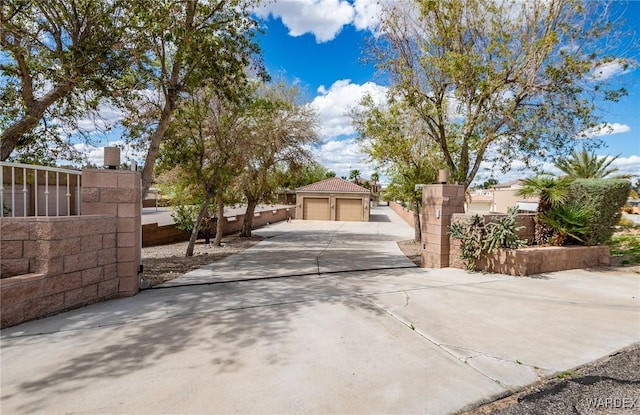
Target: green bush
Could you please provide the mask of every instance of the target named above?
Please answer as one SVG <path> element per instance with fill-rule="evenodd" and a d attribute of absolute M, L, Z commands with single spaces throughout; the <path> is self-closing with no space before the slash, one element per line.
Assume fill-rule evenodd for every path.
<path fill-rule="evenodd" d="M 588 209 L 571 202 L 570 204 L 556 206 L 541 214 L 541 220 L 553 229 L 554 233 L 550 241 L 551 245 L 558 246 L 569 244 L 583 244 L 585 235 L 590 229 L 590 225 L 594 214 Z"/>
<path fill-rule="evenodd" d="M 625 179 L 577 179 L 571 183 L 569 194 L 569 198 L 575 205 L 580 206 L 592 212 L 593 214 L 588 231 L 584 233 L 584 245 L 596 245 L 605 244 L 610 238 L 614 231 L 614 226 L 619 222 L 621 215 L 621 209 L 627 200 L 631 185 L 629 181 Z"/>
<path fill-rule="evenodd" d="M 199 207 L 195 205 L 179 205 L 174 207 L 174 210 L 171 214 L 177 229 L 188 232 L 192 232 L 198 213 Z"/>

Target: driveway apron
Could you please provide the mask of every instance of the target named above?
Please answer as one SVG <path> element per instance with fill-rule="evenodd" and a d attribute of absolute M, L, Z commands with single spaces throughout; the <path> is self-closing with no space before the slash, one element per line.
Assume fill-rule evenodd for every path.
<path fill-rule="evenodd" d="M 458 269 L 417 269 L 396 250 L 394 240 L 409 239 L 413 230 L 385 208 L 375 212 L 390 222 L 355 223 L 307 222 L 273 225 L 258 231 L 268 238 L 253 248 L 199 274 L 179 278 L 181 285 L 144 291 L 136 296 L 101 303 L 2 330 L 0 342 L 0 414 L 237 414 L 348 414 L 455 413 L 507 394 L 527 384 L 611 354 L 640 340 L 640 276 L 603 270 L 575 270 L 524 278 L 490 274 L 470 274 Z"/>
<path fill-rule="evenodd" d="M 340 272 L 416 267 L 398 248 L 397 241 L 412 239 L 414 231 L 392 211 L 387 207 L 372 208 L 372 217 L 377 221 L 367 222 L 340 222 L 295 220 L 290 223 L 280 222 L 255 231 L 255 235 L 263 235 L 266 239 L 255 246 L 240 253 L 191 272 L 162 285 L 168 287 L 286 276 L 317 275 Z"/>

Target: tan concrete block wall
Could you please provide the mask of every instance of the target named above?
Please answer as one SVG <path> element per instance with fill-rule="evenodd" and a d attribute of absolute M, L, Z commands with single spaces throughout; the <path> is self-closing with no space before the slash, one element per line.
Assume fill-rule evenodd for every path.
<path fill-rule="evenodd" d="M 142 246 L 144 247 L 160 245 L 189 240 L 190 233 L 179 230 L 173 225 L 158 226 L 157 223 L 142 225 Z M 253 224 L 253 229 L 259 228 L 269 223 L 274 223 L 286 220 L 289 217 L 293 218 L 295 211 L 295 206 L 290 207 L 274 209 L 270 211 L 259 213 L 254 215 Z M 239 232 L 242 226 L 244 219 L 244 214 L 225 218 L 223 235 L 227 235 Z"/>
<path fill-rule="evenodd" d="M 410 210 L 395 202 L 389 201 L 389 207 L 396 213 L 406 222 L 413 227 L 415 222 L 413 211 Z"/>
<path fill-rule="evenodd" d="M 73 308 L 114 297 L 114 292 L 105 290 L 99 292 L 99 284 L 113 284 L 118 282 L 117 276 L 113 270 L 117 260 L 115 251 L 110 247 L 116 234 L 115 218 L 100 216 L 76 216 L 72 217 L 46 217 L 4 218 L 0 224 L 0 231 L 2 246 L 0 250 L 0 294 L 3 300 L 0 304 L 1 326 L 5 327 Z M 17 256 L 18 248 L 4 249 L 6 243 L 12 246 L 17 242 L 22 243 L 21 260 L 27 260 L 28 266 L 18 275 L 11 275 L 12 268 L 4 266 L 7 256 Z M 21 241 L 11 240 L 19 235 L 27 239 Z"/>
<path fill-rule="evenodd" d="M 118 264 L 116 268 L 118 283 L 118 296 L 125 296 L 135 295 L 138 291 L 139 283 L 138 270 L 141 262 L 140 253 L 142 236 L 141 215 L 141 178 L 138 172 L 123 170 L 108 170 L 91 169 L 83 171 L 82 180 L 82 214 L 96 214 L 111 215 L 116 217 L 116 235 L 115 240 L 108 240 L 110 252 L 115 252 Z M 104 263 L 104 255 L 99 255 L 96 259 L 97 263 Z M 82 259 L 89 261 L 86 257 Z"/>
<path fill-rule="evenodd" d="M 115 170 L 85 170 L 82 176 L 82 216 L 7 218 L 0 219 L 0 304 L 1 326 L 5 327 L 109 298 L 133 295 L 138 292 L 138 267 L 140 263 L 141 219 L 140 175 L 136 172 Z"/>
<path fill-rule="evenodd" d="M 464 212 L 465 195 L 464 186 L 456 185 L 443 185 L 428 185 L 423 188 L 422 242 L 422 267 L 431 268 L 441 268 L 449 266 L 450 256 L 450 249 L 449 226 L 454 214 Z"/>
<path fill-rule="evenodd" d="M 521 276 L 572 269 L 591 268 L 610 264 L 610 254 L 608 246 L 564 246 L 562 247 L 531 247 L 520 249 L 500 249 L 476 263 L 476 270 L 512 275 Z M 517 217 L 518 226 L 524 226 L 524 229 L 518 232 L 519 238 L 533 240 L 535 214 L 522 214 Z M 452 240 L 450 246 L 450 266 L 452 267 L 464 269 L 464 265 L 460 257 L 460 242 Z M 485 221 L 490 221 L 502 215 L 489 214 L 484 216 Z M 453 217 L 454 221 L 461 220 L 472 215 L 466 214 L 460 214 Z"/>

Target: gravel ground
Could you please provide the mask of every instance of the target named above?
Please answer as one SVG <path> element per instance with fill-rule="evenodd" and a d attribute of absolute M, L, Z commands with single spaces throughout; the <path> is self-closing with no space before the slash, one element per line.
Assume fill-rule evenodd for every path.
<path fill-rule="evenodd" d="M 194 255 L 190 257 L 185 257 L 188 242 L 181 242 L 158 246 L 142 248 L 142 263 L 144 267 L 143 280 L 152 287 L 173 279 L 192 270 L 197 269 L 249 248 L 265 238 L 255 236 L 244 238 L 237 235 L 229 235 L 222 238 L 222 246 L 205 245 L 204 240 L 198 240 L 194 249 Z"/>
<path fill-rule="evenodd" d="M 536 384 L 503 399 L 487 404 L 462 414 L 467 415 L 527 415 L 531 414 L 550 415 L 577 414 L 581 415 L 602 414 L 630 415 L 640 413 L 640 346 L 636 345 L 604 359 L 590 363 L 574 371 L 565 372 L 554 378 Z"/>

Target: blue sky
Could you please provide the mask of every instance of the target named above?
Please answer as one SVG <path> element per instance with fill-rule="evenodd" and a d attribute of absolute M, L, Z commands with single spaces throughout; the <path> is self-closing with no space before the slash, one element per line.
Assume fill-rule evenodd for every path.
<path fill-rule="evenodd" d="M 322 142 L 316 152 L 316 159 L 339 176 L 348 176 L 351 170 L 358 169 L 367 179 L 376 168 L 368 162 L 354 138 L 355 132 L 347 113 L 367 93 L 382 99 L 386 90 L 386 84 L 373 65 L 363 63 L 368 40 L 376 29 L 380 12 L 377 0 L 275 0 L 266 3 L 254 13 L 260 20 L 265 32 L 256 39 L 261 44 L 265 66 L 274 77 L 282 76 L 301 85 L 306 99 L 317 110 L 319 117 L 319 132 Z M 627 88 L 628 96 L 615 103 L 606 103 L 601 106 L 604 120 L 610 127 L 592 132 L 605 142 L 604 147 L 596 151 L 599 155 L 621 155 L 615 164 L 621 172 L 640 175 L 640 65 L 621 74 L 620 67 L 613 64 L 604 68 L 604 74 Z M 631 36 L 621 40 L 627 46 L 633 42 L 636 47 L 623 49 L 626 57 L 640 62 L 640 1 L 615 2 L 614 5 L 627 21 L 625 29 Z M 475 179 L 481 182 L 493 175 L 502 182 L 531 175 L 531 171 L 524 170 L 520 162 L 514 161 L 512 170 L 505 175 L 494 173 L 489 166 L 483 166 Z M 102 164 L 102 146 L 122 144 L 120 139 L 111 134 L 97 147 L 80 145 L 94 163 Z M 88 119 L 80 125 L 88 130 L 94 130 L 94 121 Z M 110 113 L 107 108 L 105 118 L 119 119 L 117 111 Z M 123 158 L 140 158 L 125 148 Z M 548 171 L 554 171 L 548 163 L 542 167 Z"/>
<path fill-rule="evenodd" d="M 264 34 L 259 37 L 266 65 L 271 73 L 283 75 L 288 79 L 299 83 L 304 89 L 308 98 L 320 113 L 320 132 L 323 142 L 316 155 L 319 161 L 339 175 L 347 175 L 351 169 L 358 169 L 367 177 L 373 170 L 373 166 L 366 164 L 366 157 L 360 153 L 358 145 L 353 140 L 354 132 L 349 119 L 343 114 L 354 106 L 364 93 L 384 94 L 384 82 L 376 72 L 374 66 L 363 62 L 367 39 L 375 28 L 377 13 L 377 0 L 280 0 L 267 4 L 258 14 L 263 20 Z M 621 171 L 640 174 L 640 66 L 636 68 L 621 75 L 612 67 L 616 82 L 622 82 L 630 94 L 618 102 L 602 105 L 603 119 L 611 127 L 594 132 L 605 142 L 605 147 L 596 151 L 599 155 L 622 154 L 617 164 Z M 615 5 L 623 10 L 627 25 L 637 46 L 640 41 L 640 1 L 620 2 Z M 528 171 L 518 171 L 518 163 L 514 163 L 514 169 L 504 179 L 526 176 Z M 640 56 L 638 49 L 625 51 L 629 56 L 637 60 Z M 478 178 L 491 176 L 491 171 L 481 171 Z"/>

